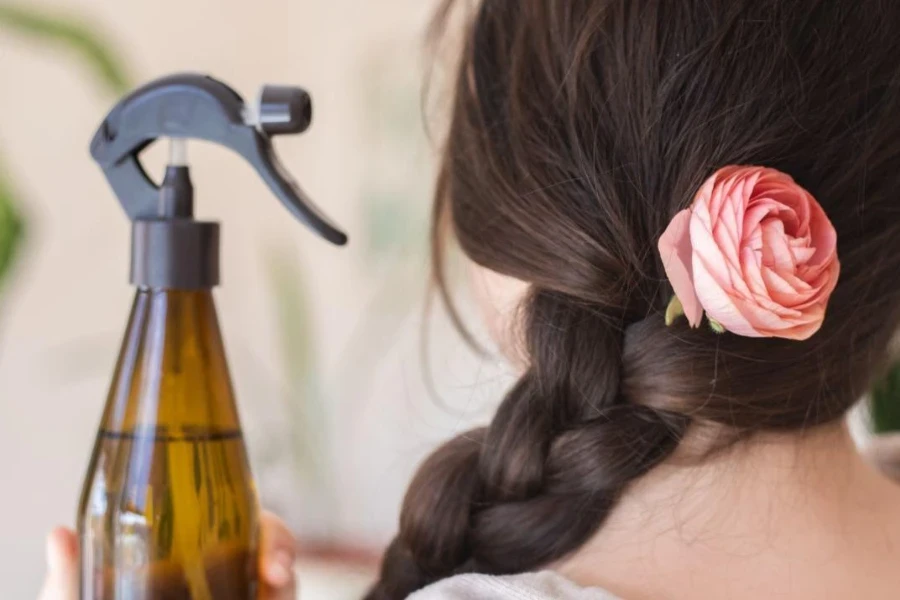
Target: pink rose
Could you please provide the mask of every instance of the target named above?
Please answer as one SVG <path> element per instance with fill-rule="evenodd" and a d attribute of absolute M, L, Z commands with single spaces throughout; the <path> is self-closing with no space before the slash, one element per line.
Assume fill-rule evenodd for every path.
<path fill-rule="evenodd" d="M 677 214 L 659 240 L 659 250 L 669 280 L 691 326 L 698 327 L 704 312 L 730 332 L 747 337 L 777 337 L 798 340 L 807 339 L 819 329 L 823 321 L 828 300 L 837 283 L 840 267 L 837 255 L 835 229 L 817 201 L 788 175 L 768 167 L 728 166 L 719 170 L 706 181 L 696 196 L 691 207 Z"/>

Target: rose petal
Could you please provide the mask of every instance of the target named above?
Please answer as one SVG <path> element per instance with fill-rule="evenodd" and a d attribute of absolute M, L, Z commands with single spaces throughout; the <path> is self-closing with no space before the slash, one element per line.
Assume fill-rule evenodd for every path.
<path fill-rule="evenodd" d="M 718 220 L 712 219 L 712 231 L 721 251 L 734 267 L 739 265 L 738 249 L 740 244 L 742 231 L 742 221 L 740 217 L 743 213 L 739 197 L 732 198 L 730 194 L 724 199 L 729 206 L 725 210 L 720 210 Z"/>
<path fill-rule="evenodd" d="M 741 246 L 750 248 L 759 255 L 761 261 L 762 253 L 761 251 L 763 244 L 761 228 L 758 223 L 751 227 L 753 228 L 748 228 L 745 223 L 744 234 L 744 238 Z"/>
<path fill-rule="evenodd" d="M 727 188 L 723 185 L 716 184 L 707 191 L 701 190 L 694 202 L 694 209 L 702 205 L 708 216 L 708 222 L 711 230 L 712 224 L 720 220 L 721 212 L 726 204 L 726 200 L 728 192 Z"/>
<path fill-rule="evenodd" d="M 822 273 L 820 277 L 810 284 L 811 292 L 808 299 L 794 307 L 796 310 L 803 311 L 807 310 L 815 305 L 826 302 L 836 286 L 840 272 L 839 265 L 835 262 L 828 271 Z"/>
<path fill-rule="evenodd" d="M 810 225 L 811 239 L 810 245 L 816 249 L 815 254 L 807 261 L 811 266 L 818 265 L 826 265 L 833 261 L 836 254 L 837 242 L 837 237 L 835 229 L 822 208 L 817 204 L 811 207 Z"/>
<path fill-rule="evenodd" d="M 771 332 L 771 336 L 800 341 L 806 340 L 816 333 L 821 327 L 824 320 L 825 312 L 825 308 L 824 304 L 817 304 L 808 310 L 803 321 L 799 321 L 787 328 L 779 330 L 776 332 Z"/>
<path fill-rule="evenodd" d="M 721 286 L 730 288 L 733 284 L 729 266 L 713 235 L 708 207 L 700 201 L 695 208 L 690 219 L 690 231 L 691 243 L 694 254 L 702 256 L 708 268 Z"/>
<path fill-rule="evenodd" d="M 793 256 L 794 264 L 801 265 L 807 263 L 814 256 L 816 249 L 806 246 L 795 247 L 792 243 L 791 246 L 791 252 Z"/>
<path fill-rule="evenodd" d="M 767 337 L 773 332 L 792 326 L 795 321 L 803 318 L 803 313 L 783 307 L 765 297 L 748 300 L 733 298 L 735 305 L 744 317 L 761 337 Z"/>
<path fill-rule="evenodd" d="M 763 220 L 768 216 L 772 209 L 772 205 L 769 203 L 754 202 L 749 205 L 744 217 L 743 230 L 744 235 L 742 240 L 744 244 L 751 243 L 752 235 L 760 233 L 760 226 Z M 758 242 L 758 246 L 754 245 L 755 248 L 762 248 L 761 238 Z"/>
<path fill-rule="evenodd" d="M 806 301 L 817 292 L 815 290 L 810 289 L 809 285 L 791 276 L 791 280 L 781 277 L 778 273 L 767 267 L 763 267 L 761 271 L 762 277 L 765 283 L 769 298 L 779 305 L 788 308 L 793 308 Z M 798 290 L 794 284 L 799 284 L 804 287 Z"/>
<path fill-rule="evenodd" d="M 786 233 L 794 237 L 802 234 L 796 210 L 795 199 L 794 195 L 783 192 L 780 190 L 772 190 L 765 195 L 754 198 L 754 204 L 760 204 L 770 207 L 770 214 L 779 220 L 784 224 Z"/>
<path fill-rule="evenodd" d="M 742 251 L 742 270 L 744 278 L 751 292 L 757 295 L 765 295 L 767 291 L 761 272 L 760 253 L 755 251 L 745 246 Z"/>
<path fill-rule="evenodd" d="M 676 295 L 683 306 L 685 316 L 692 327 L 697 327 L 702 321 L 703 309 L 695 291 L 692 269 L 692 250 L 690 232 L 691 211 L 687 208 L 676 215 L 658 241 L 658 246 L 664 269 Z"/>
<path fill-rule="evenodd" d="M 713 228 L 713 237 L 715 242 L 725 258 L 733 268 L 740 268 L 740 261 L 738 255 L 738 249 L 740 246 L 740 241 L 734 223 L 730 225 L 720 220 Z"/>
<path fill-rule="evenodd" d="M 758 295 L 747 301 L 758 309 L 771 314 L 774 320 L 770 322 L 763 320 L 759 323 L 765 322 L 767 327 L 772 327 L 786 319 L 795 319 L 802 318 L 803 312 L 798 309 L 784 306 L 771 299 L 768 295 Z M 745 314 L 749 311 L 745 310 Z"/>
<path fill-rule="evenodd" d="M 795 267 L 793 259 L 793 254 L 790 247 L 787 242 L 783 222 L 773 218 L 768 218 L 761 225 L 763 240 L 763 264 L 771 267 L 778 271 L 793 272 Z"/>
<path fill-rule="evenodd" d="M 736 306 L 734 301 L 715 280 L 700 257 L 695 254 L 693 264 L 693 273 L 696 293 L 701 305 L 709 317 L 721 323 L 727 331 L 740 335 L 751 337 L 761 337 L 761 334 L 757 332 Z"/>
<path fill-rule="evenodd" d="M 798 185 L 789 175 L 772 169 L 766 169 L 765 173 L 759 180 L 755 193 L 759 197 L 767 196 L 787 207 L 794 213 L 791 217 L 791 223 L 786 223 L 788 232 L 794 235 L 803 235 L 800 230 L 807 231 L 808 229 L 810 200 L 815 201 L 809 193 Z"/>

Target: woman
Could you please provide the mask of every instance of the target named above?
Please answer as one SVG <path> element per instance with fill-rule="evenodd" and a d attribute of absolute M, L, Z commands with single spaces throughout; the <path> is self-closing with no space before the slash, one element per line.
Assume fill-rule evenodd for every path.
<path fill-rule="evenodd" d="M 469 24 L 459 68 L 435 211 L 436 266 L 440 282 L 442 239 L 450 232 L 483 273 L 490 297 L 514 295 L 517 307 L 492 326 L 523 372 L 489 426 L 460 435 L 427 459 L 412 484 L 371 600 L 469 598 L 759 599 L 897 598 L 900 580 L 900 489 L 859 457 L 844 420 L 883 366 L 900 321 L 900 16 L 900 3 L 889 0 L 565 0 L 484 0 Z"/>

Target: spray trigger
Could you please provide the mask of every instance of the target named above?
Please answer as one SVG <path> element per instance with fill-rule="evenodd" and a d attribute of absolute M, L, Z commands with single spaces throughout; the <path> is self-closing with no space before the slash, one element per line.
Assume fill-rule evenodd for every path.
<path fill-rule="evenodd" d="M 162 78 L 143 86 L 119 102 L 102 122 L 91 142 L 91 155 L 100 166 L 131 221 L 159 219 L 161 189 L 147 175 L 139 159 L 139 152 L 158 139 L 165 137 L 173 139 L 170 167 L 184 167 L 183 139 L 197 139 L 215 143 L 231 149 L 250 163 L 275 195 L 295 217 L 328 241 L 341 246 L 347 242 L 347 236 L 316 207 L 279 161 L 272 145 L 271 136 L 302 133 L 309 127 L 312 117 L 312 107 L 309 95 L 299 87 L 267 86 L 262 89 L 256 106 L 249 106 L 231 87 L 208 76 L 193 74 L 180 74 Z"/>

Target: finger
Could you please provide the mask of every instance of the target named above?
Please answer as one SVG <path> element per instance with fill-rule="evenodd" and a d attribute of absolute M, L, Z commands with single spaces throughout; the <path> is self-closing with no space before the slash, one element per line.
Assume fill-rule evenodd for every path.
<path fill-rule="evenodd" d="M 264 583 L 262 586 L 262 591 L 260 596 L 260 600 L 297 600 L 297 587 L 292 573 L 289 585 L 279 587 L 275 587 Z"/>
<path fill-rule="evenodd" d="M 286 590 L 288 594 L 293 594 L 295 589 L 294 574 L 294 564 L 296 560 L 296 543 L 293 535 L 287 526 L 279 519 L 267 511 L 262 517 L 261 577 L 265 586 L 275 591 Z M 281 596 L 269 596 L 280 600 Z"/>
<path fill-rule="evenodd" d="M 78 548 L 76 536 L 73 532 L 64 528 L 57 528 L 48 535 L 46 549 L 47 575 L 40 595 L 38 600 L 75 600 L 77 595 L 77 560 Z"/>

